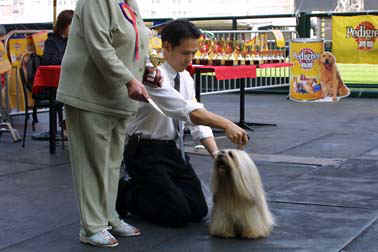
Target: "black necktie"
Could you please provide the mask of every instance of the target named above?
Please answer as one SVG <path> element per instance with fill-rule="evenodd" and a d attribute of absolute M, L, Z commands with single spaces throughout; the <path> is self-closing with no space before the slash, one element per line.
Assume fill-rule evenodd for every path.
<path fill-rule="evenodd" d="M 178 137 L 178 142 L 182 158 L 186 163 L 186 160 L 184 146 L 183 131 L 182 122 L 176 119 L 173 119 L 174 123 Z M 178 72 L 174 79 L 174 87 L 179 93 L 180 91 L 180 76 Z"/>
<path fill-rule="evenodd" d="M 180 78 L 179 73 L 177 73 L 175 78 L 174 79 L 174 87 L 179 93 L 180 91 Z"/>

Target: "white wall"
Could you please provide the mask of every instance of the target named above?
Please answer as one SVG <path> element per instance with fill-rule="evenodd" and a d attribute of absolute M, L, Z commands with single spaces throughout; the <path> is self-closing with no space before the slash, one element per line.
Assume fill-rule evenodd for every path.
<path fill-rule="evenodd" d="M 0 24 L 26 23 L 35 23 L 52 22 L 53 18 L 53 0 L 0 0 Z M 57 0 L 57 13 L 64 9 L 74 9 L 77 0 Z"/>
<path fill-rule="evenodd" d="M 168 18 L 191 17 L 226 16 L 236 16 L 266 14 L 273 14 L 290 13 L 294 12 L 294 0 L 138 0 L 139 6 L 144 18 Z M 0 24 L 23 23 L 53 22 L 53 13 L 52 0 L 0 0 Z M 77 0 L 58 0 L 58 13 L 64 9 L 74 9 Z"/>
<path fill-rule="evenodd" d="M 294 12 L 294 0 L 218 0 L 139 0 L 142 13 L 145 18 L 158 18 L 171 17 L 175 18 L 180 17 L 196 17 L 219 16 L 237 16 L 248 15 L 271 14 L 275 14 L 290 13 Z"/>

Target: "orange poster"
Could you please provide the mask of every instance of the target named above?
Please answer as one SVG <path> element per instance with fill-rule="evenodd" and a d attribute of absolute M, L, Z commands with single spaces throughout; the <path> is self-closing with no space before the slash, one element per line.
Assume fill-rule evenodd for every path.
<path fill-rule="evenodd" d="M 378 16 L 374 15 L 363 15 L 359 16 L 332 16 L 332 51 L 336 57 L 339 63 L 364 64 L 378 64 Z"/>

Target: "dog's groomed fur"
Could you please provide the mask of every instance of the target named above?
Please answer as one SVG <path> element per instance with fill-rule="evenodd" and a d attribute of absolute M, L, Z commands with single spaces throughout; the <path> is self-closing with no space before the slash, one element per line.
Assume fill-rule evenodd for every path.
<path fill-rule="evenodd" d="M 272 230 L 274 224 L 274 220 L 266 201 L 265 194 L 259 173 L 254 163 L 247 153 L 243 151 L 234 149 L 227 149 L 219 152 L 216 156 L 214 163 L 214 167 L 212 180 L 213 200 L 214 205 L 212 210 L 211 221 L 209 227 L 209 231 L 211 235 L 228 238 L 238 236 L 245 238 L 252 238 L 254 239 L 268 236 Z"/>
<path fill-rule="evenodd" d="M 336 61 L 335 57 L 332 53 L 328 52 L 321 53 L 320 62 L 320 81 L 321 87 L 323 94 L 323 98 L 328 96 L 332 97 L 332 101 L 337 101 L 336 97 L 339 96 L 344 97 L 350 95 L 350 90 L 347 88 L 342 80 L 339 72 L 336 65 Z"/>

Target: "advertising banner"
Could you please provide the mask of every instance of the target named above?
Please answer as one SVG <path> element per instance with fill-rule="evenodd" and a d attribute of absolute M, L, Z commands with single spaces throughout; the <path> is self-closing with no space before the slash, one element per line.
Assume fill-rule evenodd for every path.
<path fill-rule="evenodd" d="M 15 39 L 10 39 L 9 42 L 9 52 L 11 60 L 13 66 L 17 67 L 20 66 L 20 63 L 22 55 L 26 52 L 27 46 L 27 39 L 25 38 L 19 38 Z"/>
<path fill-rule="evenodd" d="M 41 32 L 35 33 L 32 35 L 32 39 L 34 44 L 35 51 L 37 55 L 42 56 L 44 51 L 44 44 L 48 37 L 48 33 L 45 31 Z"/>
<path fill-rule="evenodd" d="M 277 48 L 281 48 L 285 47 L 285 39 L 283 34 L 281 30 L 272 30 L 272 32 L 274 35 L 276 42 L 276 44 Z"/>
<path fill-rule="evenodd" d="M 324 44 L 322 40 L 301 39 L 291 40 L 290 47 L 290 62 L 293 64 L 291 69 L 290 88 L 290 99 L 297 101 L 310 101 L 320 99 L 322 95 L 320 84 L 320 78 L 319 74 L 320 70 L 320 63 L 319 59 L 324 50 Z"/>
<path fill-rule="evenodd" d="M 332 16 L 332 51 L 336 57 L 339 63 L 360 64 L 378 64 L 378 16 L 374 15 L 363 15 L 359 16 Z"/>
<path fill-rule="evenodd" d="M 325 52 L 323 40 L 311 39 L 295 39 L 290 42 L 290 61 L 292 64 L 291 70 L 289 96 L 291 100 L 303 102 L 333 102 L 338 101 L 342 98 L 349 96 L 350 90 L 345 85 L 337 68 L 335 56 L 330 52 Z"/>
<path fill-rule="evenodd" d="M 2 42 L 0 40 L 0 74 L 2 74 L 9 71 L 11 68 L 11 66 L 8 58 L 7 53 L 4 46 Z"/>

